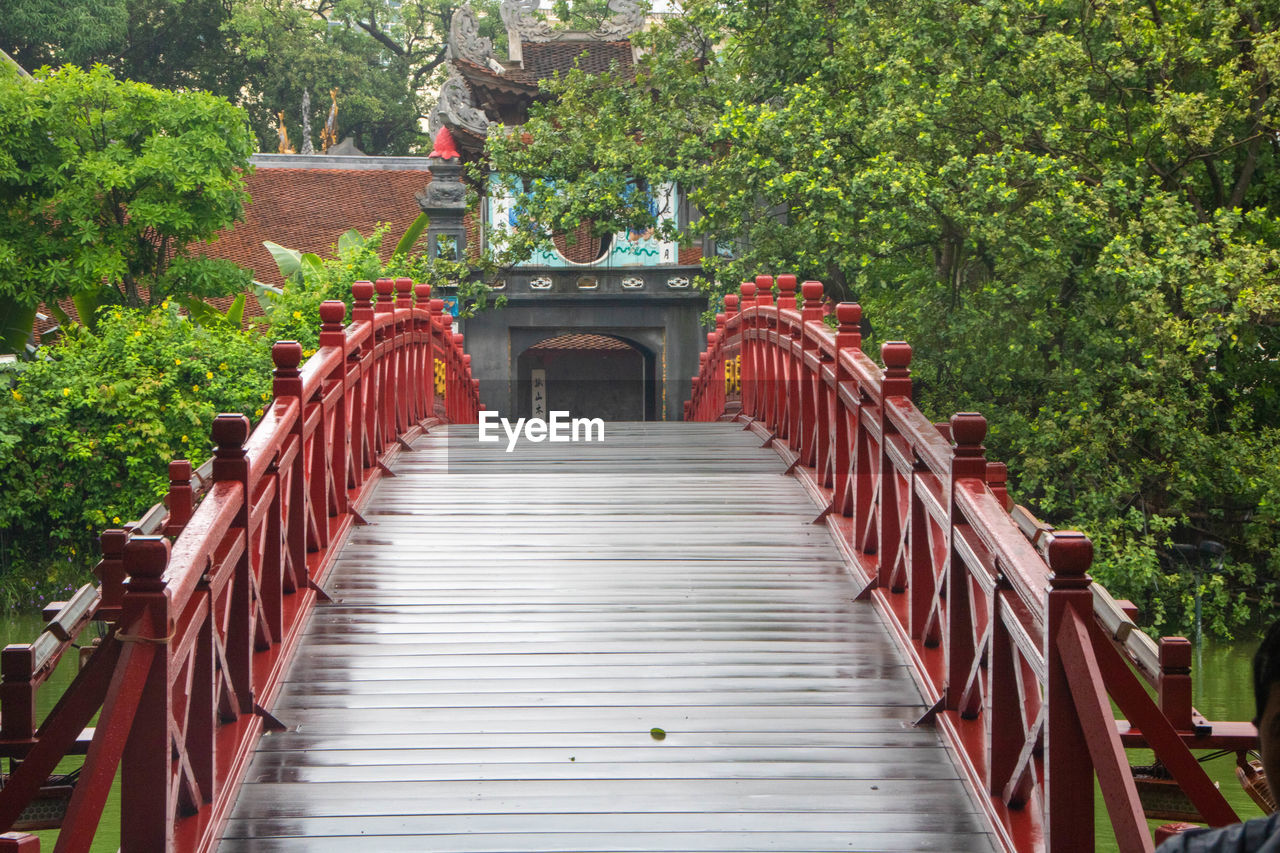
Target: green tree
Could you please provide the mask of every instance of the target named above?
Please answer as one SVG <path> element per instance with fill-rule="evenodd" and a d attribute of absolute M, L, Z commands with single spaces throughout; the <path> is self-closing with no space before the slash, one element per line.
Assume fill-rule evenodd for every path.
<path fill-rule="evenodd" d="M 167 463 L 174 458 L 188 458 L 197 466 L 210 455 L 209 429 L 216 413 L 232 411 L 259 418 L 271 391 L 271 363 L 267 338 L 235 328 L 202 328 L 179 315 L 176 304 L 147 310 L 114 308 L 104 311 L 96 330 L 73 326 L 57 346 L 42 348 L 42 358 L 19 364 L 0 390 L 0 481 L 4 489 L 0 515 L 0 568 L 37 581 L 52 576 L 57 565 L 88 569 L 100 531 L 138 517 L 167 491 Z M 0 576 L 0 598 L 12 590 L 7 578 Z"/>
<path fill-rule="evenodd" d="M 824 280 L 837 296 L 862 301 L 880 341 L 903 336 L 914 344 L 918 401 L 933 418 L 969 408 L 988 414 L 992 455 L 1010 462 L 1020 498 L 1057 524 L 1083 526 L 1099 543 L 1096 572 L 1116 593 L 1138 599 L 1151 622 L 1180 623 L 1193 590 L 1172 556 L 1174 541 L 1222 540 L 1229 549 L 1224 574 L 1204 583 L 1219 632 L 1242 617 L 1244 593 L 1269 595 L 1280 575 L 1280 542 L 1276 537 L 1280 403 L 1280 187 L 1275 179 L 1280 123 L 1273 85 L 1280 68 L 1277 10 L 1271 2 L 1115 2 L 1085 10 L 1064 2 L 930 0 L 923 6 L 815 0 L 730 4 L 691 0 L 685 17 L 646 37 L 648 54 L 634 83 L 573 74 L 549 87 L 559 100 L 535 110 L 523 136 L 492 138 L 496 168 L 513 175 L 554 177 L 524 199 L 529 219 L 548 229 L 591 217 L 602 231 L 635 222 L 635 206 L 598 192 L 627 178 L 674 178 L 690 189 L 702 215 L 696 228 L 729 251 L 705 262 L 724 289 L 759 271 L 792 271 Z"/>
<path fill-rule="evenodd" d="M 198 88 L 236 100 L 246 81 L 244 63 L 237 59 L 235 44 L 220 31 L 232 12 L 227 0 L 67 0 L 9 0 L 0 19 L 0 46 L 31 72 L 45 65 L 75 64 L 85 68 L 101 62 L 119 76 L 167 88 Z"/>
<path fill-rule="evenodd" d="M 186 253 L 191 243 L 206 240 L 241 217 L 246 196 L 242 181 L 254 143 L 242 111 L 220 98 L 200 92 L 169 92 L 118 79 L 100 65 L 87 72 L 70 65 L 56 71 L 42 71 L 31 82 L 0 74 L 0 295 L 0 302 L 29 307 L 82 293 L 128 306 L 157 305 L 173 294 L 208 296 L 243 290 L 248 278 L 228 263 L 193 258 Z"/>
<path fill-rule="evenodd" d="M 372 154 L 405 154 L 428 142 L 423 130 L 443 72 L 450 21 L 460 3 L 450 0 L 409 0 L 394 4 L 376 0 L 238 0 L 226 31 L 235 39 L 248 71 L 250 96 L 245 101 L 264 152 L 278 149 L 278 114 L 283 112 L 290 137 L 298 151 L 304 146 L 301 107 L 304 90 L 309 93 L 312 142 L 319 149 L 320 133 L 331 106 L 330 90 L 338 89 L 338 137 L 352 136 L 360 149 Z M 496 13 L 486 16 L 486 35 L 497 37 Z M 496 0 L 484 0 L 473 5 L 496 11 Z"/>

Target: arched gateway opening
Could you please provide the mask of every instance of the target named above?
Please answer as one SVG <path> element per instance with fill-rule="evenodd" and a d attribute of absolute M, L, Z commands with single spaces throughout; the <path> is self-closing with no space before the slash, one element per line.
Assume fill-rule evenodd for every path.
<path fill-rule="evenodd" d="M 572 417 L 600 418 L 606 421 L 643 421 L 657 419 L 657 386 L 656 359 L 648 349 L 637 343 L 617 336 L 583 331 L 561 334 L 546 338 L 526 348 L 517 358 L 517 412 L 520 417 L 548 417 L 551 411 L 567 411 Z"/>

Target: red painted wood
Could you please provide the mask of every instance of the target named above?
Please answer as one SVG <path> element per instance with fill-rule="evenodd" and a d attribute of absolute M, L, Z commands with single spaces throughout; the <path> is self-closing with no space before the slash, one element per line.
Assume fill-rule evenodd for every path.
<path fill-rule="evenodd" d="M 61 758 L 74 753 L 77 738 L 95 712 L 100 714 L 57 850 L 87 850 L 116 770 L 122 771 L 122 852 L 209 851 L 226 816 L 263 724 L 257 709 L 274 698 L 290 655 L 336 550 L 356 520 L 354 513 L 382 473 L 380 467 L 400 452 L 399 435 L 411 440 L 446 413 L 458 422 L 475 422 L 479 398 L 460 344 L 429 290 L 403 280 L 380 285 L 381 298 L 375 307 L 373 283 L 356 282 L 351 324 L 342 326 L 345 307 L 340 301 L 322 304 L 320 348 L 304 365 L 296 342 L 279 342 L 273 349 L 275 397 L 253 432 L 242 414 L 220 415 L 214 422 L 213 482 L 198 496 L 191 487 L 189 464 L 177 461 L 171 468 L 170 511 L 158 526 L 168 537 L 141 536 L 134 525 L 102 534 L 104 559 L 97 569 L 102 586 L 97 618 L 113 620 L 113 632 L 96 650 L 34 737 L 34 703 L 25 718 L 21 712 L 46 673 L 36 672 L 30 647 L 5 655 L 0 700 L 4 707 L 0 746 L 27 756 L 0 794 L 0 829 L 10 827 Z M 437 357 L 446 364 L 448 403 L 437 409 L 432 374 Z"/>
<path fill-rule="evenodd" d="M 911 404 L 910 346 L 894 341 L 881 347 L 882 369 L 861 351 L 859 305 L 837 305 L 838 328 L 834 334 L 811 312 L 822 291 L 817 283 L 805 283 L 805 310 L 794 310 L 794 277 L 778 276 L 778 305 L 772 303 L 773 277 L 762 276 L 740 288 L 741 298 L 710 337 L 687 411 L 693 419 L 708 421 L 738 414 L 793 467 L 825 514 L 822 519 L 908 657 L 926 700 L 941 700 L 935 718 L 1006 850 L 1087 851 L 1093 849 L 1093 806 L 1087 792 L 1099 773 L 1119 815 L 1141 813 L 1127 769 L 1114 757 L 1116 743 L 1153 749 L 1212 823 L 1236 819 L 1188 749 L 1239 748 L 1254 742 L 1246 723 L 1203 723 L 1191 708 L 1189 660 L 1179 638 L 1165 639 L 1157 682 L 1161 704 L 1152 701 L 1096 618 L 1087 570 L 1092 548 L 1080 534 L 1049 531 L 1046 560 L 1012 522 L 1005 465 L 984 459 L 982 416 L 964 413 L 937 427 Z M 1089 625 L 1088 644 L 1070 647 L 1075 668 L 1069 674 L 1058 639 L 1064 623 Z M 725 359 L 742 354 L 740 409 L 722 394 Z M 1088 734 L 1072 695 L 1071 680 L 1089 684 Z M 1110 720 L 1109 696 L 1131 720 Z"/>
<path fill-rule="evenodd" d="M 1132 773 L 1128 771 L 1127 759 L 1116 730 L 1103 683 L 1086 629 L 1076 608 L 1068 607 L 1063 609 L 1063 620 L 1055 638 L 1056 649 L 1071 693 L 1069 699 L 1076 712 L 1083 743 L 1088 750 L 1120 849 L 1137 853 L 1154 850 L 1152 839 L 1148 832 Z M 1060 843 L 1056 836 L 1064 832 L 1060 822 L 1052 822 L 1050 841 Z M 1087 802 L 1092 812 L 1092 797 L 1082 797 L 1079 790 L 1073 793 L 1077 800 Z M 1072 828 L 1077 837 L 1082 829 Z M 1051 786 L 1056 781 L 1050 776 Z"/>

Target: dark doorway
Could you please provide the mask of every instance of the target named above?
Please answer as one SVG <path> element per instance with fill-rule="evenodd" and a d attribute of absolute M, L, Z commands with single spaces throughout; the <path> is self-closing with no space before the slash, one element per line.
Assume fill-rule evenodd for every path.
<path fill-rule="evenodd" d="M 600 418 L 606 421 L 656 420 L 656 390 L 655 358 L 643 348 L 617 337 L 590 333 L 561 335 L 543 340 L 525 350 L 518 358 L 518 417 L 547 417 L 551 411 L 567 411 L 572 417 Z"/>

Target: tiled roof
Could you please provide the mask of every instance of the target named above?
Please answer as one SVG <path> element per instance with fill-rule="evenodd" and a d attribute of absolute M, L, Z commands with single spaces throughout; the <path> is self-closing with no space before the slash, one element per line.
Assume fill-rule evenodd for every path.
<path fill-rule="evenodd" d="M 275 286 L 284 284 L 273 258 L 262 242 L 270 240 L 286 247 L 330 257 L 339 235 L 352 228 L 367 236 L 379 223 L 388 222 L 390 227 L 379 254 L 388 259 L 398 239 L 421 211 L 413 195 L 428 186 L 432 174 L 424 169 L 358 170 L 291 168 L 260 168 L 245 180 L 251 199 L 245 210 L 245 219 L 233 228 L 219 232 L 212 243 L 191 245 L 192 253 L 230 260 L 251 271 L 254 279 Z M 246 318 L 261 315 L 263 311 L 251 293 L 246 304 Z M 474 251 L 477 247 L 478 232 L 475 223 L 468 221 L 468 246 Z M 224 312 L 232 301 L 232 296 L 208 300 Z M 73 319 L 78 319 L 73 302 L 61 299 L 60 305 Z M 52 320 L 37 323 L 37 332 L 44 332 L 54 325 Z"/>
<path fill-rule="evenodd" d="M 228 231 L 220 232 L 212 243 L 193 247 L 193 251 L 211 257 L 229 259 L 252 272 L 254 279 L 277 286 L 284 284 L 272 256 L 262 244 L 266 239 L 286 247 L 330 257 L 339 235 L 352 228 L 367 236 L 380 222 L 391 224 L 380 253 L 387 259 L 399 238 L 421 211 L 413 195 L 427 186 L 432 176 L 425 170 L 365 171 L 272 168 L 260 169 L 246 179 L 252 202 L 246 206 L 245 220 Z"/>
<path fill-rule="evenodd" d="M 522 42 L 521 47 L 525 71 L 537 79 L 568 71 L 576 65 L 587 73 L 600 73 L 610 70 L 611 65 L 616 64 L 624 75 L 630 74 L 634 66 L 632 48 L 630 41 L 600 42 L 561 41 L 557 42 Z"/>
<path fill-rule="evenodd" d="M 628 350 L 633 349 L 630 345 L 615 338 L 601 335 L 587 334 L 568 334 L 548 339 L 540 342 L 529 348 L 531 350 Z"/>

